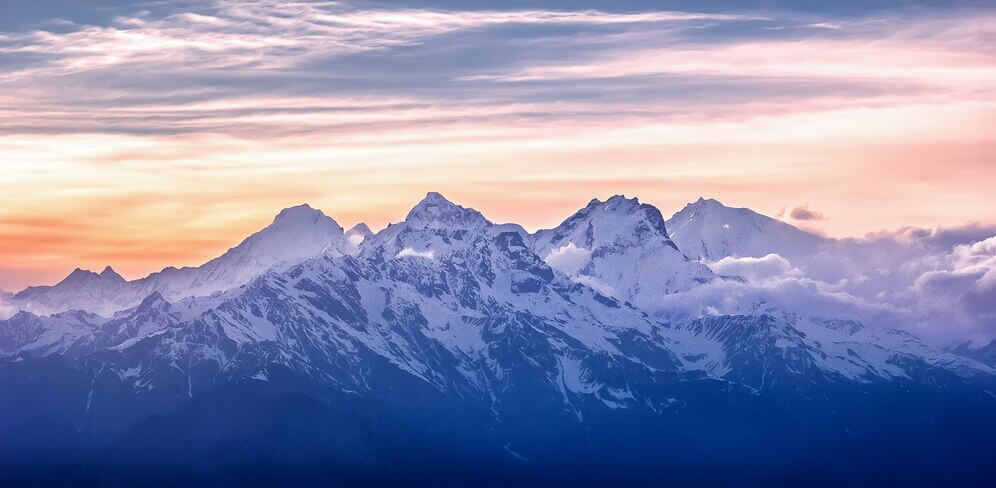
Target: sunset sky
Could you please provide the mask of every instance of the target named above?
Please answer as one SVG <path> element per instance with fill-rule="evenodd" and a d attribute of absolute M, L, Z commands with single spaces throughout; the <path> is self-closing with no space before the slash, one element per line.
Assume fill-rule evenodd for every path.
<path fill-rule="evenodd" d="M 816 1 L 718 2 L 705 10 L 692 1 L 508 1 L 477 1 L 365 2 L 48 0 L 2 7 L 0 35 L 0 289 L 14 291 L 31 284 L 52 284 L 77 266 L 99 270 L 109 264 L 130 279 L 169 265 L 195 265 L 219 254 L 268 223 L 280 209 L 307 201 L 347 227 L 362 221 L 376 229 L 401 218 L 428 191 L 437 191 L 498 221 L 516 221 L 531 229 L 553 226 L 593 198 L 620 193 L 657 205 L 666 216 L 701 196 L 753 209 L 829 236 L 852 236 L 909 225 L 927 227 L 996 222 L 996 10 L 981 2 L 906 2 L 903 8 L 884 7 L 888 2 L 846 2 L 865 6 L 827 7 Z"/>

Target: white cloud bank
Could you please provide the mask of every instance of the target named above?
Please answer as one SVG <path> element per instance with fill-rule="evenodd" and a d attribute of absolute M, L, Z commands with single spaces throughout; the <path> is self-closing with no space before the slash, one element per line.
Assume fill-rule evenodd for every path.
<path fill-rule="evenodd" d="M 856 319 L 868 325 L 906 330 L 934 343 L 945 346 L 970 341 L 980 344 L 996 339 L 996 235 L 980 238 L 996 230 L 970 226 L 965 228 L 930 231 L 909 228 L 896 233 L 871 235 L 866 238 L 831 241 L 814 254 L 788 259 L 774 252 L 761 257 L 728 257 L 706 264 L 721 275 L 742 277 L 744 281 L 718 280 L 685 292 L 663 297 L 660 310 L 661 315 L 695 315 L 754 313 L 788 313 L 815 319 Z"/>
<path fill-rule="evenodd" d="M 762 257 L 745 257 L 741 258 L 733 257 L 725 257 L 714 263 L 705 263 L 714 271 L 722 275 L 739 276 L 752 281 L 759 281 L 784 276 L 793 270 L 791 263 L 786 259 L 777 254 L 772 253 Z"/>
<path fill-rule="evenodd" d="M 573 242 L 569 242 L 568 244 L 559 248 L 553 249 L 548 253 L 544 260 L 550 267 L 563 273 L 569 276 L 574 276 L 578 274 L 583 266 L 588 263 L 592 252 L 591 250 L 577 247 Z"/>

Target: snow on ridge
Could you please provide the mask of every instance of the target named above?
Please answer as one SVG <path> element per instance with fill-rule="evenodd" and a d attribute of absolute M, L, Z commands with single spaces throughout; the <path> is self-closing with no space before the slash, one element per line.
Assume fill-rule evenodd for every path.
<path fill-rule="evenodd" d="M 452 247 L 465 245 L 455 235 L 476 235 L 485 229 L 516 231 L 528 247 L 554 269 L 600 293 L 654 313 L 677 304 L 679 309 L 698 304 L 704 313 L 750 312 L 758 302 L 773 306 L 819 307 L 830 318 L 854 318 L 874 326 L 899 327 L 906 321 L 910 327 L 929 333 L 929 324 L 910 322 L 925 317 L 933 320 L 942 315 L 938 305 L 961 307 L 952 317 L 977 343 L 992 339 L 993 332 L 982 328 L 972 314 L 992 303 L 996 262 L 993 257 L 996 237 L 978 240 L 984 229 L 973 229 L 974 238 L 942 253 L 935 248 L 917 251 L 921 238 L 907 232 L 903 239 L 827 240 L 744 208 L 730 208 L 713 199 L 694 201 L 658 227 L 656 208 L 619 194 L 604 201 L 595 199 L 556 228 L 529 234 L 515 224 L 493 225 L 479 211 L 456 204 L 432 191 L 408 213 L 413 222 L 403 222 L 375 235 L 362 223 L 345 232 L 333 219 L 306 204 L 282 210 L 271 225 L 243 241 L 238 247 L 198 268 L 170 269 L 127 283 L 108 266 L 102 273 L 78 270 L 62 281 L 85 283 L 63 293 L 42 289 L 51 299 L 17 300 L 0 296 L 0 318 L 22 309 L 45 315 L 69 309 L 81 309 L 108 315 L 135 305 L 155 290 L 172 302 L 188 296 L 204 296 L 236 287 L 271 269 L 288 267 L 317 255 L 358 255 L 360 249 L 386 242 L 373 236 L 396 236 L 404 229 L 411 231 L 387 246 L 382 258 L 445 259 Z M 743 276 L 743 283 L 711 279 L 709 268 L 721 276 Z M 909 255 L 903 259 L 889 260 L 892 252 L 882 241 Z M 925 272 L 889 282 L 890 276 L 919 270 Z M 682 252 L 703 261 L 688 263 Z M 881 268 L 889 273 L 869 273 Z"/>

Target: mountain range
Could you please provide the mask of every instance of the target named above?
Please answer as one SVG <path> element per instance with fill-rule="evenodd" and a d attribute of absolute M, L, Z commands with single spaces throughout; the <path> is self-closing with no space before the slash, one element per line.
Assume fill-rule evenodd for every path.
<path fill-rule="evenodd" d="M 700 198 L 666 220 L 657 208 L 623 196 L 591 201 L 556 227 L 529 233 L 517 224 L 495 224 L 480 213 L 431 192 L 400 221 L 374 234 L 363 223 L 346 232 L 335 220 L 306 205 L 283 210 L 270 225 L 201 267 L 167 269 L 129 282 L 108 267 L 99 274 L 78 269 L 54 286 L 28 288 L 7 298 L 20 311 L 0 323 L 0 472 L 16 480 L 73 478 L 85 483 L 183 483 L 325 481 L 395 484 L 410 480 L 442 484 L 715 482 L 728 480 L 831 483 L 976 482 L 992 479 L 988 450 L 996 433 L 996 376 L 991 353 L 967 345 L 946 352 L 906 331 L 814 309 L 802 312 L 757 302 L 734 313 L 674 313 L 664 299 L 706 287 L 749 280 L 711 265 L 724 259 L 778 256 L 804 263 L 832 242 L 755 212 Z"/>

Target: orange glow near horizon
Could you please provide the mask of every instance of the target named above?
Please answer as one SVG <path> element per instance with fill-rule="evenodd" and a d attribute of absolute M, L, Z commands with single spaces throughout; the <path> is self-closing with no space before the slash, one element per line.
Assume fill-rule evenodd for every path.
<path fill-rule="evenodd" d="M 312 162 L 255 164 L 248 161 L 272 157 L 245 155 L 246 166 L 211 168 L 211 164 L 143 163 L 79 163 L 49 172 L 37 170 L 3 175 L 8 191 L 0 218 L 0 266 L 4 271 L 0 288 L 14 291 L 32 284 L 55 283 L 75 267 L 98 270 L 109 264 L 129 279 L 169 266 L 197 265 L 220 254 L 269 222 L 280 209 L 306 202 L 322 210 L 346 228 L 363 221 L 376 230 L 401 219 L 427 191 L 439 191 L 457 203 L 477 208 L 495 222 L 517 222 L 531 230 L 554 226 L 592 198 L 621 193 L 658 206 L 666 217 L 700 196 L 713 197 L 731 206 L 745 206 L 774 217 L 783 208 L 808 205 L 827 216 L 826 221 L 788 222 L 837 238 L 906 225 L 951 226 L 989 218 L 976 212 L 996 205 L 989 183 L 996 180 L 996 168 L 971 162 L 970 156 L 942 143 L 862 147 L 763 144 L 709 148 L 700 144 L 626 149 L 611 145 L 583 150 L 519 149 L 510 142 L 500 154 L 462 149 L 431 165 L 419 160 L 449 151 L 430 147 L 406 162 L 386 163 L 392 157 L 372 158 L 372 164 L 322 163 L 310 159 L 322 153 L 299 156 Z M 337 151 L 330 147 L 329 159 L 335 161 Z"/>

